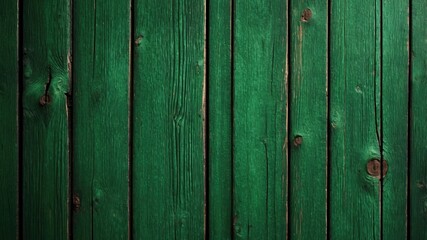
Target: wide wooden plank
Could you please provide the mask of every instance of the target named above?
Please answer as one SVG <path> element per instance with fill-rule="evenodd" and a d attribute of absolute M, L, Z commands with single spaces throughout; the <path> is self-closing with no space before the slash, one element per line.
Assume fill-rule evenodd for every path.
<path fill-rule="evenodd" d="M 253 1 L 236 1 L 234 12 L 234 45 L 233 49 L 234 59 L 233 140 L 234 151 L 233 155 L 234 187 L 233 191 L 234 213 L 233 219 L 235 239 L 284 239 L 287 233 L 287 142 L 287 83 L 288 79 L 287 46 L 287 32 L 288 26 L 287 1 L 283 0 L 265 1 L 255 0 Z"/>
<path fill-rule="evenodd" d="M 133 239 L 203 239 L 205 232 L 205 193 L 204 148 L 205 82 L 205 1 L 176 0 L 166 1 L 136 0 L 134 8 L 135 12 L 134 27 L 135 37 L 134 42 L 134 98 L 133 139 L 134 143 L 133 160 Z"/>
<path fill-rule="evenodd" d="M 329 223 L 329 237 L 333 239 L 380 239 L 380 211 L 381 191 L 377 163 L 369 161 L 376 159 L 381 160 L 380 97 L 379 93 L 380 87 L 380 1 L 358 0 L 331 1 L 330 66 L 330 180 Z M 368 169 L 374 176 L 368 174 Z"/>
<path fill-rule="evenodd" d="M 411 85 L 410 128 L 410 180 L 410 207 L 409 211 L 410 217 L 408 226 L 411 239 L 427 239 L 427 168 L 427 163 L 426 159 L 427 153 L 427 130 L 426 126 L 427 110 L 425 103 L 427 94 L 427 30 L 426 26 L 427 20 L 427 2 L 424 0 L 412 0 L 411 10 L 412 14 L 411 25 L 412 32 L 411 37 Z"/>
<path fill-rule="evenodd" d="M 0 32 L 4 33 L 1 38 L 0 53 L 0 111 L 1 113 L 0 120 L 0 191 L 4 197 L 0 198 L 0 235 L 4 239 L 16 239 L 18 231 L 18 126 L 18 38 L 18 6 L 16 1 L 8 0 L 1 0 L 0 3 L 1 8 L 0 13 L 2 17 L 2 23 L 0 26 Z"/>
<path fill-rule="evenodd" d="M 129 225 L 129 208 L 128 188 L 129 174 L 129 120 L 130 44 L 130 1 L 103 0 L 105 1 L 74 1 L 73 50 L 73 152 L 74 159 L 73 180 L 73 239 L 128 239 Z"/>
<path fill-rule="evenodd" d="M 22 151 L 23 187 L 23 220 L 23 239 L 68 239 L 68 210 L 69 140 L 68 131 L 69 123 L 68 118 L 67 95 L 69 87 L 70 26 L 70 0 L 41 0 L 39 1 L 24 1 L 23 6 L 23 30 L 23 94 L 22 98 L 23 106 L 23 147 Z"/>
<path fill-rule="evenodd" d="M 407 235 L 407 189 L 408 151 L 408 78 L 409 67 L 408 65 L 409 51 L 409 1 L 399 0 L 382 0 L 382 32 L 381 36 L 382 42 L 382 104 L 383 160 L 387 165 L 387 169 L 383 168 L 382 199 L 382 222 L 383 226 L 382 239 L 406 239 Z"/>
<path fill-rule="evenodd" d="M 290 127 L 289 138 L 291 142 L 290 147 L 290 235 L 292 239 L 326 239 L 327 195 L 325 190 L 327 186 L 327 102 L 328 75 L 327 60 L 328 34 L 328 1 L 307 1 L 291 0 L 291 27 L 290 36 L 291 40 L 290 53 L 291 62 L 290 93 Z"/>
<path fill-rule="evenodd" d="M 208 82 L 207 86 L 208 92 L 208 149 L 209 153 L 208 158 L 208 193 L 207 198 L 208 208 L 207 212 L 209 236 L 210 239 L 231 239 L 232 235 L 232 142 L 231 116 L 232 112 L 231 98 L 232 94 L 231 63 L 231 15 L 232 5 L 230 0 L 214 0 L 210 2 L 207 10 L 208 22 L 208 43 L 207 47 L 208 51 L 208 67 L 207 65 Z"/>

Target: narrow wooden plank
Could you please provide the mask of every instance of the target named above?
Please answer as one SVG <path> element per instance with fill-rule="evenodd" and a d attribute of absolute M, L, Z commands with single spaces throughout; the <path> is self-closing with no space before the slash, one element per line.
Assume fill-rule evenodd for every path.
<path fill-rule="evenodd" d="M 383 160 L 387 163 L 387 169 L 383 169 L 383 175 L 386 174 L 383 180 L 382 205 L 382 209 L 383 239 L 407 239 L 407 181 L 408 159 L 408 76 L 409 67 L 408 65 L 409 53 L 409 1 L 399 0 L 383 0 L 382 23 L 382 101 Z"/>
<path fill-rule="evenodd" d="M 358 0 L 331 1 L 330 68 L 330 168 L 330 202 L 329 238 L 334 239 L 380 239 L 380 210 L 381 192 L 379 174 L 375 177 L 368 174 L 367 168 L 368 164 L 372 173 L 377 169 L 375 164 L 370 165 L 369 161 L 373 159 L 381 159 L 380 148 L 381 141 L 379 88 L 380 84 L 380 40 L 380 5 L 380 1 Z"/>
<path fill-rule="evenodd" d="M 411 239 L 427 239 L 427 169 L 427 163 L 426 159 L 427 151 L 427 141 L 426 137 L 427 133 L 426 123 L 427 115 L 427 109 L 425 105 L 425 101 L 427 94 L 427 30 L 426 26 L 427 18 L 427 2 L 424 0 L 412 0 L 411 10 L 412 14 L 411 27 L 412 31 L 411 38 L 411 79 L 410 136 L 410 220 L 408 225 Z"/>
<path fill-rule="evenodd" d="M 286 204 L 287 196 L 287 115 L 287 31 L 288 27 L 287 10 L 287 1 L 283 0 L 266 1 L 256 0 L 252 1 L 235 1 L 234 34 L 234 110 L 234 127 L 233 132 L 234 160 L 234 198 L 234 239 L 285 239 L 287 232 Z"/>
<path fill-rule="evenodd" d="M 208 94 L 208 116 L 209 152 L 208 159 L 209 179 L 208 177 L 209 190 L 207 198 L 208 206 L 208 227 L 210 239 L 231 239 L 232 235 L 232 138 L 231 116 L 232 112 L 231 98 L 232 94 L 231 63 L 231 15 L 232 1 L 228 0 L 213 0 L 209 2 L 208 15 L 209 19 L 208 32 Z"/>
<path fill-rule="evenodd" d="M 23 170 L 23 239 L 68 239 L 68 185 L 69 166 L 68 147 L 69 149 L 67 94 L 69 90 L 69 77 L 68 64 L 70 52 L 70 2 L 66 0 L 43 0 L 39 1 L 24 1 L 23 6 L 23 76 L 23 148 L 22 152 Z"/>
<path fill-rule="evenodd" d="M 205 234 L 204 143 L 204 134 L 205 96 L 204 92 L 205 32 L 205 1 L 172 0 L 168 1 L 135 0 L 134 41 L 134 104 L 133 201 L 133 239 L 203 239 Z"/>
<path fill-rule="evenodd" d="M 291 44 L 290 53 L 291 59 L 290 96 L 290 133 L 289 138 L 291 142 L 290 147 L 290 231 L 292 239 L 325 239 L 327 228 L 326 224 L 327 212 L 327 146 L 327 94 L 328 70 L 327 66 L 328 28 L 328 1 L 307 1 L 291 0 Z"/>
<path fill-rule="evenodd" d="M 73 221 L 73 239 L 128 239 L 129 225 L 128 207 L 129 155 L 128 147 L 129 143 L 129 131 L 128 124 L 129 108 L 130 34 L 130 1 L 120 1 L 110 0 L 98 1 L 73 1 L 74 10 L 73 79 L 73 144 L 74 148 L 73 191 L 74 214 Z"/>
<path fill-rule="evenodd" d="M 0 235 L 4 239 L 17 239 L 18 227 L 18 38 L 18 6 L 16 1 L 6 0 L 1 0 L 0 3 L 1 8 L 0 13 L 2 17 L 2 23 L 0 26 L 0 32 L 8 34 L 2 35 L 0 49 L 0 111 L 1 113 L 0 122 L 0 191 L 4 197 L 0 198 Z"/>

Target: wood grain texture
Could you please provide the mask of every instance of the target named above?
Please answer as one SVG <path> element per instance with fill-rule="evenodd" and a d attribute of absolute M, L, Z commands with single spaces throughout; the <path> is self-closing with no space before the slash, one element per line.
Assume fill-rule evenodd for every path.
<path fill-rule="evenodd" d="M 411 10 L 412 14 L 411 26 L 412 30 L 411 41 L 411 70 L 412 74 L 411 83 L 411 100 L 410 123 L 410 212 L 409 231 L 412 239 L 427 239 L 427 163 L 426 159 L 427 153 L 427 141 L 426 137 L 427 133 L 426 123 L 427 115 L 427 109 L 425 104 L 425 100 L 427 95 L 427 30 L 426 26 L 427 18 L 427 2 L 424 0 L 412 0 Z"/>
<path fill-rule="evenodd" d="M 68 56 L 70 55 L 70 2 L 66 0 L 43 0 L 39 1 L 24 1 L 23 6 L 23 55 L 23 136 L 22 162 L 23 176 L 23 220 L 23 239 L 68 239 L 68 194 L 69 154 L 68 121 L 67 94 L 69 90 Z"/>
<path fill-rule="evenodd" d="M 379 43 L 380 23 L 380 1 L 357 0 L 344 0 L 342 1 L 333 1 L 331 6 L 330 63 L 330 165 L 330 205 L 329 236 L 333 239 L 380 239 L 380 208 L 381 195 L 380 180 L 367 174 L 367 162 L 373 158 L 381 159 L 380 148 L 381 142 L 379 89 L 380 85 L 380 47 Z"/>
<path fill-rule="evenodd" d="M 205 82 L 204 72 L 205 52 L 204 36 L 205 26 L 205 1 L 195 1 L 179 0 L 167 1 L 135 0 L 134 77 L 134 113 L 133 126 L 134 130 L 133 173 L 133 239 L 202 239 L 205 234 L 204 144 Z"/>
<path fill-rule="evenodd" d="M 73 180 L 74 201 L 73 234 L 74 239 L 128 239 L 129 225 L 128 203 L 129 159 L 129 113 L 130 45 L 130 1 L 121 1 L 108 0 L 104 1 L 74 1 L 74 29 L 73 36 L 75 40 L 73 44 L 73 148 L 74 161 Z"/>
<path fill-rule="evenodd" d="M 307 1 L 291 0 L 291 43 L 290 54 L 291 58 L 290 103 L 290 129 L 289 138 L 291 142 L 290 146 L 290 238 L 294 239 L 326 239 L 327 199 L 326 191 L 327 185 L 327 98 L 328 78 L 327 69 L 328 21 L 328 8 L 327 1 Z"/>
<path fill-rule="evenodd" d="M 383 0 L 382 15 L 382 87 L 381 91 L 382 97 L 382 106 L 383 158 L 387 163 L 388 167 L 387 172 L 383 180 L 382 195 L 382 222 L 383 226 L 382 239 L 406 239 L 407 235 L 407 194 L 408 144 L 408 77 L 409 67 L 408 63 L 409 57 L 409 1 L 397 0 Z"/>
<path fill-rule="evenodd" d="M 287 229 L 287 216 L 286 212 L 287 196 L 287 128 L 286 116 L 287 110 L 287 29 L 288 25 L 287 12 L 287 1 L 275 0 L 268 3 L 264 1 L 235 1 L 234 34 L 234 110 L 234 127 L 233 131 L 234 161 L 233 197 L 234 205 L 234 239 L 282 239 L 286 237 Z"/>
<path fill-rule="evenodd" d="M 18 227 L 18 126 L 18 36 L 18 6 L 16 1 L 6 0 L 1 0 L 0 3 L 1 8 L 0 13 L 2 17 L 2 22 L 0 25 L 0 32 L 8 34 L 1 36 L 0 55 L 0 110 L 1 114 L 0 127 L 0 191 L 4 197 L 0 198 L 0 235 L 4 239 L 17 239 Z"/>
<path fill-rule="evenodd" d="M 232 125 L 232 121 L 231 116 L 232 112 L 231 95 L 232 97 L 231 58 L 231 21 L 232 1 L 228 0 L 214 0 L 209 2 L 208 13 L 209 20 L 208 33 L 208 77 L 208 129 L 209 139 L 208 149 L 209 153 L 208 158 L 209 179 L 208 177 L 209 190 L 207 198 L 208 202 L 208 226 L 210 239 L 231 239 L 232 235 Z"/>

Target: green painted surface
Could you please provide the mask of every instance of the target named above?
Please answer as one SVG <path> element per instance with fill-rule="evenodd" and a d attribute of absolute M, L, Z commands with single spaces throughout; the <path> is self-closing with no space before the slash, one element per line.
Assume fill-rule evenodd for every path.
<path fill-rule="evenodd" d="M 382 97 L 383 158 L 387 163 L 388 167 L 387 172 L 383 180 L 382 199 L 382 222 L 383 226 L 382 239 L 407 239 L 407 207 L 408 147 L 408 80 L 409 68 L 408 64 L 409 52 L 409 1 L 397 0 L 383 0 L 382 27 L 382 87 L 381 91 Z"/>
<path fill-rule="evenodd" d="M 79 198 L 80 203 L 73 206 L 73 239 L 128 239 L 129 225 L 128 203 L 129 159 L 129 111 L 130 27 L 130 1 L 74 1 L 73 50 L 73 134 L 73 193 L 74 203 Z"/>
<path fill-rule="evenodd" d="M 4 239 L 16 239 L 18 231 L 18 123 L 18 48 L 18 26 L 17 22 L 18 14 L 18 10 L 16 1 L 6 0 L 0 1 L 0 16 L 2 16 L 2 22 L 0 25 L 0 32 L 9 34 L 3 35 L 0 47 L 0 129 L 0 192 L 4 195 L 0 199 L 0 236 Z"/>
<path fill-rule="evenodd" d="M 287 60 L 287 2 L 280 0 L 275 0 L 266 5 L 264 1 L 236 1 L 235 5 L 233 22 L 234 26 L 234 75 L 233 152 L 233 166 L 234 176 L 233 180 L 234 194 L 233 198 L 234 210 L 233 222 L 235 239 L 282 239 L 286 237 L 287 229 L 286 220 L 287 174 L 287 115 L 287 83 L 288 77 Z"/>
<path fill-rule="evenodd" d="M 209 2 L 208 15 L 209 19 L 208 34 L 208 59 L 209 63 L 208 70 L 208 82 L 207 86 L 208 96 L 208 138 L 209 142 L 208 149 L 209 153 L 208 158 L 208 168 L 209 170 L 207 204 L 208 202 L 208 233 L 210 239 L 231 239 L 232 235 L 232 144 L 232 134 L 231 117 L 232 111 L 231 98 L 232 94 L 231 61 L 231 28 L 232 6 L 230 0 L 214 0 Z"/>
<path fill-rule="evenodd" d="M 69 232 L 68 228 L 69 210 L 68 203 L 69 179 L 68 175 L 69 165 L 69 149 L 68 122 L 67 94 L 69 90 L 69 73 L 68 65 L 70 50 L 70 2 L 66 0 L 42 0 L 40 1 L 25 1 L 22 11 L 23 17 L 22 31 L 23 43 L 23 85 L 22 102 L 23 106 L 22 145 L 22 179 L 23 205 L 21 210 L 23 214 L 22 225 L 24 239 L 67 239 Z"/>
<path fill-rule="evenodd" d="M 380 8 L 377 1 L 344 0 L 331 2 L 330 65 L 330 84 L 329 88 L 330 104 L 330 163 L 329 208 L 330 218 L 328 222 L 330 239 L 380 239 L 380 209 L 381 193 L 380 180 L 367 174 L 367 162 L 373 158 L 381 159 L 380 147 L 381 141 L 379 93 L 380 81 L 380 70 L 379 18 Z"/>
<path fill-rule="evenodd" d="M 408 226 L 411 239 L 427 239 L 427 163 L 426 159 L 427 153 L 427 130 L 426 126 L 427 110 L 425 102 L 427 94 L 427 30 L 426 26 L 427 18 L 427 2 L 424 0 L 412 0 L 412 4 L 411 8 L 412 14 L 411 26 L 412 30 L 411 39 L 411 90 L 410 123 L 410 177 L 409 181 L 410 187 L 410 208 L 408 212 L 410 217 Z"/>
<path fill-rule="evenodd" d="M 291 5 L 291 38 L 290 55 L 291 63 L 290 74 L 290 123 L 289 127 L 290 171 L 290 204 L 290 239 L 326 239 L 327 204 L 326 200 L 327 162 L 327 83 L 328 79 L 327 66 L 328 27 L 327 22 L 328 7 L 326 1 L 306 1 L 292 0 Z"/>
<path fill-rule="evenodd" d="M 5 239 L 17 239 L 21 226 L 23 239 L 375 239 L 427 239 L 427 200 L 426 133 L 427 60 L 426 2 L 422 0 L 348 0 L 323 2 L 290 0 L 254 1 L 222 0 L 200 1 L 177 0 L 156 2 L 147 0 L 123 1 L 97 1 L 41 0 L 24 2 L 3 1 L 1 30 L 6 33 L 0 48 L 0 189 L 5 197 L 0 199 L 0 235 Z M 387 163 L 387 173 L 378 166 L 376 176 L 368 174 L 368 162 L 374 158 Z M 18 58 L 22 50 L 22 66 Z"/>
<path fill-rule="evenodd" d="M 136 0 L 135 4 L 134 35 L 134 71 L 133 160 L 133 227 L 132 231 L 134 239 L 203 239 L 205 232 L 204 146 L 205 86 L 205 3 L 201 1 L 190 1 L 178 0 L 157 2 L 149 0 Z"/>

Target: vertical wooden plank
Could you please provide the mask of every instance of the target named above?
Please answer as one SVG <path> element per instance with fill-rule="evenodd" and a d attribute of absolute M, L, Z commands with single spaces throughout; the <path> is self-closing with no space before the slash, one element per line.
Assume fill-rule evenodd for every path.
<path fill-rule="evenodd" d="M 73 52 L 73 130 L 74 162 L 73 191 L 74 214 L 73 231 L 74 239 L 128 239 L 129 226 L 128 217 L 128 196 L 129 130 L 128 125 L 129 107 L 130 35 L 130 1 L 95 1 L 74 1 Z"/>
<path fill-rule="evenodd" d="M 331 1 L 330 68 L 330 157 L 330 207 L 329 236 L 333 239 L 380 239 L 380 209 L 381 193 L 379 174 L 372 176 L 368 174 L 366 166 L 370 166 L 369 171 L 374 172 L 378 169 L 375 164 L 368 164 L 371 159 L 381 159 L 380 146 L 381 142 L 380 115 L 380 109 L 379 88 L 380 84 L 379 61 L 380 57 L 379 34 L 380 12 L 379 1 L 359 0 Z"/>
<path fill-rule="evenodd" d="M 383 239 L 407 239 L 407 181 L 408 159 L 408 76 L 409 67 L 408 65 L 409 55 L 409 27 L 408 23 L 409 15 L 409 1 L 399 0 L 383 0 L 382 23 L 382 82 L 383 152 L 383 160 L 387 165 L 387 169 L 383 169 L 383 175 L 385 174 L 383 181 L 382 209 Z"/>
<path fill-rule="evenodd" d="M 234 30 L 234 118 L 233 140 L 234 150 L 234 190 L 234 233 L 235 239 L 285 239 L 287 232 L 286 204 L 287 196 L 287 118 L 287 43 L 287 31 L 288 27 L 287 10 L 287 1 L 283 0 L 265 1 L 235 1 Z"/>
<path fill-rule="evenodd" d="M 2 23 L 0 26 L 0 32 L 7 33 L 3 35 L 0 47 L 0 110 L 1 114 L 0 121 L 0 191 L 4 197 L 0 198 L 0 236 L 5 239 L 16 239 L 18 231 L 18 134 L 18 38 L 18 6 L 16 1 L 8 0 L 2 0 L 0 3 L 1 8 L 0 13 L 2 17 Z"/>
<path fill-rule="evenodd" d="M 427 163 L 426 159 L 427 153 L 427 141 L 426 137 L 427 133 L 426 123 L 427 115 L 427 109 L 425 104 L 425 100 L 427 95 L 427 30 L 426 26 L 427 18 L 427 2 L 424 0 L 412 0 L 411 10 L 412 14 L 411 27 L 412 31 L 411 38 L 411 85 L 410 128 L 410 219 L 409 225 L 411 239 L 427 239 L 427 233 Z"/>
<path fill-rule="evenodd" d="M 43 0 L 39 1 L 24 1 L 23 6 L 23 93 L 23 148 L 22 152 L 23 162 L 23 239 L 68 239 L 68 168 L 69 164 L 68 151 L 69 142 L 68 133 L 68 121 L 67 94 L 69 90 L 69 80 L 68 63 L 70 52 L 70 2 L 66 0 Z"/>
<path fill-rule="evenodd" d="M 205 234 L 204 169 L 204 141 L 205 89 L 204 69 L 205 53 L 205 1 L 172 0 L 168 1 L 135 0 L 134 53 L 134 127 L 133 203 L 133 217 L 134 227 L 132 231 L 135 239 L 203 239 Z"/>
<path fill-rule="evenodd" d="M 208 206 L 208 226 L 210 239 L 231 239 L 232 235 L 232 142 L 231 114 L 232 110 L 231 98 L 232 94 L 231 89 L 232 85 L 231 72 L 231 16 L 232 0 L 209 0 L 208 17 L 208 67 L 208 119 L 209 149 L 208 162 L 209 176 L 208 180 L 209 190 L 207 198 Z"/>
<path fill-rule="evenodd" d="M 328 27 L 328 1 L 307 1 L 291 0 L 291 43 L 290 54 L 291 58 L 290 99 L 290 174 L 290 231 L 292 239 L 326 239 L 327 175 L 327 94 L 328 71 L 327 67 Z"/>

